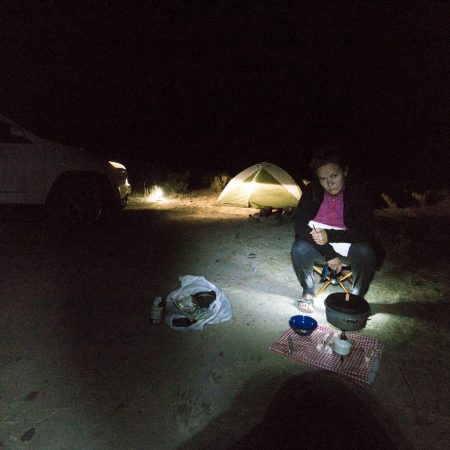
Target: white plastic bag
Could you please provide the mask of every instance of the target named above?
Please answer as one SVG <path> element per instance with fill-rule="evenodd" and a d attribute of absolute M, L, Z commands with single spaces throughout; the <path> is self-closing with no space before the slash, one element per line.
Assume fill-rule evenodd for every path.
<path fill-rule="evenodd" d="M 232 316 L 232 308 L 230 302 L 221 289 L 212 284 L 202 276 L 185 275 L 180 277 L 181 287 L 167 295 L 166 300 L 165 323 L 174 330 L 181 331 L 202 330 L 205 324 L 213 324 L 223 322 L 229 320 Z M 177 326 L 172 322 L 176 319 L 186 319 L 192 317 L 175 305 L 182 299 L 200 292 L 209 292 L 214 290 L 216 297 L 209 305 L 207 311 L 203 311 L 199 316 L 193 318 L 196 320 L 188 326 Z"/>

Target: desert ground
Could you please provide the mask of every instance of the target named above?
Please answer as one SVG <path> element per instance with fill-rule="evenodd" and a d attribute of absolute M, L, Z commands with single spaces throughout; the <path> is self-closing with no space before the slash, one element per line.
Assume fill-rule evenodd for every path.
<path fill-rule="evenodd" d="M 49 227 L 41 212 L 27 209 L 2 210 L 0 248 L 1 259 L 0 294 L 1 315 L 0 372 L 0 449 L 247 449 L 326 448 L 447 449 L 450 429 L 449 281 L 450 253 L 448 194 L 437 206 L 377 210 L 377 233 L 387 253 L 366 297 L 372 308 L 366 328 L 358 332 L 384 343 L 381 365 L 373 385 L 359 386 L 338 374 L 317 369 L 269 351 L 269 347 L 288 327 L 288 318 L 298 313 L 293 301 L 302 293 L 291 266 L 289 253 L 293 238 L 293 225 L 268 218 L 256 223 L 247 217 L 257 210 L 215 205 L 217 195 L 206 190 L 152 202 L 136 195 L 117 217 L 90 230 L 78 231 Z M 149 323 L 152 298 L 165 295 L 178 288 L 180 275 L 202 275 L 225 293 L 233 308 L 232 320 L 185 333 Z M 325 306 L 319 301 L 313 316 L 321 324 L 326 324 Z"/>

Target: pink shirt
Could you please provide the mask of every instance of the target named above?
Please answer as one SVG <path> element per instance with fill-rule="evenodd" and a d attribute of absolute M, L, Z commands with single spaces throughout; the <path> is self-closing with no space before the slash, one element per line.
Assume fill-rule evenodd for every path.
<path fill-rule="evenodd" d="M 324 197 L 321 205 L 317 214 L 314 219 L 314 221 L 328 225 L 334 227 L 343 228 L 345 229 L 346 227 L 344 223 L 344 211 L 343 190 L 337 196 L 333 196 L 326 192 L 324 192 Z"/>

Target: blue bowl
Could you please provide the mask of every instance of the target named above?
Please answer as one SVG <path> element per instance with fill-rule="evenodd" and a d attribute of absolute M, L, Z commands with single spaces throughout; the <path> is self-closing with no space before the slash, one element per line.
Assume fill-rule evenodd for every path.
<path fill-rule="evenodd" d="M 291 317 L 289 321 L 289 325 L 292 330 L 297 334 L 303 336 L 308 336 L 316 329 L 318 324 L 316 320 L 309 316 L 300 315 L 296 315 Z"/>

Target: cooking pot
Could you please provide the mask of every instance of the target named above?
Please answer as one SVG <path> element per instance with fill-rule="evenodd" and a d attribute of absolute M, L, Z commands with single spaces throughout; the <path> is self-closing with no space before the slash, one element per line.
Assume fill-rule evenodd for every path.
<path fill-rule="evenodd" d="M 343 331 L 354 331 L 359 330 L 365 327 L 370 311 L 370 307 L 367 301 L 363 298 L 359 296 L 347 293 L 332 293 L 325 300 L 326 314 L 327 322 Z"/>

